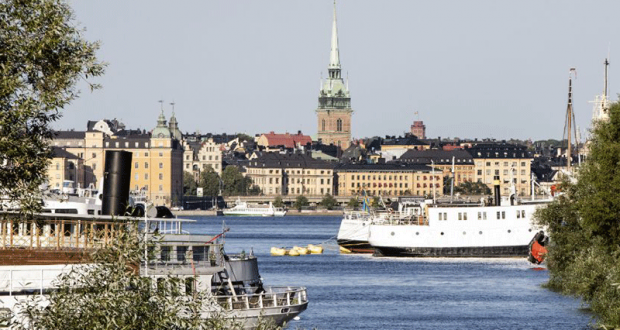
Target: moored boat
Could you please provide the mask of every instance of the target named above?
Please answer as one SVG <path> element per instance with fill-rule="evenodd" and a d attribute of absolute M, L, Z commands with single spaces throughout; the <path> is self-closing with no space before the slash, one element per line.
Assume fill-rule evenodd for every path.
<path fill-rule="evenodd" d="M 281 208 L 275 208 L 271 202 L 266 206 L 264 205 L 252 205 L 238 199 L 236 202 L 234 207 L 223 211 L 223 215 L 230 216 L 251 216 L 274 217 L 278 217 L 285 216 L 287 211 Z"/>

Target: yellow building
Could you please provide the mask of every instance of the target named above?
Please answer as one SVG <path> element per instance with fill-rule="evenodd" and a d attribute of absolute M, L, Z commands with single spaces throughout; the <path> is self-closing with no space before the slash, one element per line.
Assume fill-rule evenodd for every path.
<path fill-rule="evenodd" d="M 364 190 L 368 195 L 375 196 L 399 196 L 410 195 L 425 196 L 442 195 L 443 187 L 443 181 L 441 172 L 434 173 L 433 169 L 429 166 L 421 165 L 398 163 L 387 163 L 383 164 L 341 164 L 336 169 L 338 196 L 355 196 L 361 194 Z"/>
<path fill-rule="evenodd" d="M 511 185 L 514 184 L 517 194 L 521 196 L 531 196 L 531 164 L 533 160 L 532 155 L 525 146 L 521 146 L 503 143 L 496 144 L 478 144 L 466 150 L 474 157 L 475 171 L 474 181 L 480 180 L 493 190 L 493 180 L 494 176 L 500 176 L 502 195 L 509 195 Z"/>
<path fill-rule="evenodd" d="M 62 148 L 54 147 L 52 150 L 52 159 L 48 166 L 47 173 L 48 177 L 47 181 L 50 189 L 57 189 L 62 191 L 63 187 L 68 188 L 70 187 L 75 188 L 84 188 L 84 172 L 83 161 L 75 155 L 66 151 Z M 68 185 L 64 185 L 67 183 L 71 183 Z"/>
<path fill-rule="evenodd" d="M 84 171 L 84 186 L 92 184 L 96 187 L 100 187 L 100 181 L 103 176 L 106 150 L 121 150 L 132 152 L 132 172 L 130 186 L 132 193 L 145 195 L 147 199 L 157 205 L 173 205 L 180 201 L 183 193 L 183 149 L 179 140 L 173 137 L 170 130 L 166 125 L 166 120 L 163 111 L 158 119 L 158 124 L 151 134 L 135 131 L 120 131 L 110 135 L 97 131 L 78 132 L 74 131 L 58 131 L 51 145 L 61 147 L 68 152 L 82 159 Z"/>
<path fill-rule="evenodd" d="M 304 195 L 319 196 L 327 194 L 334 194 L 334 164 L 330 162 L 313 159 L 309 155 L 296 153 L 292 154 L 266 153 L 259 158 L 249 161 L 246 167 L 246 177 L 250 177 L 255 185 L 259 187 L 264 195 L 284 195 L 293 196 Z"/>
<path fill-rule="evenodd" d="M 426 165 L 434 168 L 439 172 L 442 177 L 448 176 L 452 177 L 452 169 L 454 163 L 454 182 L 456 186 L 466 181 L 475 181 L 475 165 L 472 157 L 467 151 L 461 150 L 409 150 L 400 157 L 400 161 L 410 164 Z"/>

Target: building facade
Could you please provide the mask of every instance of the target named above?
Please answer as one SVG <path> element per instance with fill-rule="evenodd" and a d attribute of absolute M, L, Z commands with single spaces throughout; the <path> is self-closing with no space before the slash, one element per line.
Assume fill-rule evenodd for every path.
<path fill-rule="evenodd" d="M 407 196 L 411 195 L 424 196 L 438 196 L 442 195 L 443 187 L 443 180 L 440 172 L 435 173 L 431 167 L 423 165 L 399 163 L 387 163 L 383 164 L 341 164 L 336 169 L 338 196 L 356 196 L 361 195 L 363 191 L 372 196 Z"/>
<path fill-rule="evenodd" d="M 255 185 L 259 187 L 263 195 L 274 195 L 295 196 L 304 195 L 319 196 L 327 194 L 334 194 L 334 163 L 320 160 L 313 159 L 310 155 L 299 153 L 289 153 L 285 154 L 273 153 L 266 153 L 256 159 L 249 161 L 246 167 L 246 177 L 250 177 Z"/>
<path fill-rule="evenodd" d="M 410 130 L 411 134 L 414 135 L 420 139 L 426 139 L 426 135 L 425 132 L 426 128 L 423 122 L 424 121 L 414 121 L 413 125 L 411 125 Z"/>
<path fill-rule="evenodd" d="M 533 159 L 532 155 L 525 146 L 503 143 L 495 144 L 478 144 L 465 150 L 473 156 L 475 167 L 475 172 L 474 181 L 480 180 L 493 190 L 493 184 L 494 176 L 500 177 L 502 195 L 509 195 L 511 191 L 510 187 L 514 184 L 517 194 L 521 196 L 531 196 L 531 166 Z"/>
<path fill-rule="evenodd" d="M 47 181 L 50 189 L 55 189 L 62 190 L 65 181 L 71 181 L 74 188 L 85 188 L 84 179 L 84 171 L 83 160 L 75 155 L 66 151 L 62 148 L 54 147 L 52 149 L 52 159 L 48 166 L 47 174 L 48 178 Z"/>
<path fill-rule="evenodd" d="M 83 132 L 67 131 L 56 132 L 56 135 L 52 142 L 52 146 L 59 147 L 81 159 L 83 163 L 84 186 L 92 185 L 99 188 L 104 173 L 105 151 L 110 150 L 121 150 L 132 152 L 132 172 L 130 184 L 130 188 L 133 193 L 143 194 L 156 205 L 173 205 L 180 201 L 183 191 L 183 150 L 180 142 L 172 136 L 162 110 L 157 125 L 150 134 L 133 132 L 127 135 L 125 131 L 116 132 L 112 135 L 97 131 L 87 131 Z"/>
<path fill-rule="evenodd" d="M 328 76 L 325 80 L 321 79 L 321 88 L 319 93 L 317 113 L 318 133 L 316 138 L 324 144 L 333 144 L 345 150 L 350 145 L 351 137 L 351 119 L 353 111 L 351 107 L 351 100 L 347 81 L 346 85 L 341 73 L 341 67 L 339 55 L 336 14 L 335 3 L 334 6 L 334 12 L 331 43 L 330 60 L 328 67 Z"/>
<path fill-rule="evenodd" d="M 463 150 L 434 150 L 409 150 L 400 157 L 400 161 L 410 164 L 415 164 L 431 166 L 444 177 L 452 175 L 453 160 L 454 158 L 454 184 L 458 185 L 466 181 L 475 181 L 475 164 L 471 155 L 467 152 Z"/>
<path fill-rule="evenodd" d="M 207 170 L 210 168 L 221 177 L 222 169 L 223 145 L 219 143 L 215 142 L 213 138 L 208 138 L 196 144 L 184 143 L 183 167 L 184 171 L 193 174 L 196 180 L 198 181 L 202 172 Z"/>

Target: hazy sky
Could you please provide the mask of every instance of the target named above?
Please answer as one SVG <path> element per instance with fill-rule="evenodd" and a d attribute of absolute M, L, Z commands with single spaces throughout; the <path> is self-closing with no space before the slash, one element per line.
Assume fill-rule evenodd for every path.
<path fill-rule="evenodd" d="M 348 75 L 353 107 L 352 132 L 354 137 L 403 134 L 417 117 L 426 124 L 428 137 L 561 139 L 566 108 L 569 67 L 577 68 L 577 79 L 574 83 L 574 108 L 579 128 L 585 133 L 592 117 L 592 99 L 603 90 L 603 61 L 610 49 L 610 94 L 616 99 L 620 84 L 620 1 L 485 1 L 341 0 L 337 3 L 340 52 L 343 74 Z M 164 99 L 166 117 L 171 115 L 171 103 L 174 99 L 177 119 L 182 132 L 249 133 L 302 131 L 314 136 L 317 129 L 316 110 L 320 75 L 326 76 L 329 55 L 333 3 L 329 0 L 288 0 L 150 1 L 71 1 L 78 22 L 87 29 L 85 37 L 103 42 L 98 57 L 109 63 L 106 75 L 97 80 L 104 88 L 92 93 L 84 86 L 81 97 L 66 109 L 56 128 L 85 130 L 87 120 L 118 118 L 130 128 L 153 129 L 160 110 L 159 100 Z"/>

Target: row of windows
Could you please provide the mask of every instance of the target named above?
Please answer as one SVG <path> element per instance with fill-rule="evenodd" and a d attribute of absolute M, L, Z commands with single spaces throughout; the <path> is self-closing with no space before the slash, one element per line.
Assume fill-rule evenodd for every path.
<path fill-rule="evenodd" d="M 468 220 L 468 212 L 457 212 L 457 219 L 462 221 Z M 438 212 L 438 220 L 444 221 L 448 220 L 447 212 Z M 525 210 L 516 210 L 516 218 L 519 219 L 521 218 L 526 219 Z M 496 211 L 496 219 L 506 219 L 506 211 Z M 477 212 L 477 220 L 487 220 L 487 212 Z"/>
<path fill-rule="evenodd" d="M 494 166 L 500 166 L 500 162 L 499 161 L 495 161 L 497 162 L 494 162 Z M 509 166 L 509 164 L 506 160 L 506 162 L 503 162 L 503 166 L 505 167 Z M 511 166 L 515 167 L 517 166 L 517 162 L 512 162 Z M 486 164 L 486 166 L 491 166 L 491 162 L 489 161 L 487 161 Z M 522 161 L 521 164 L 521 166 L 526 166 L 526 162 Z M 481 163 L 477 163 L 477 166 L 481 166 Z"/>

